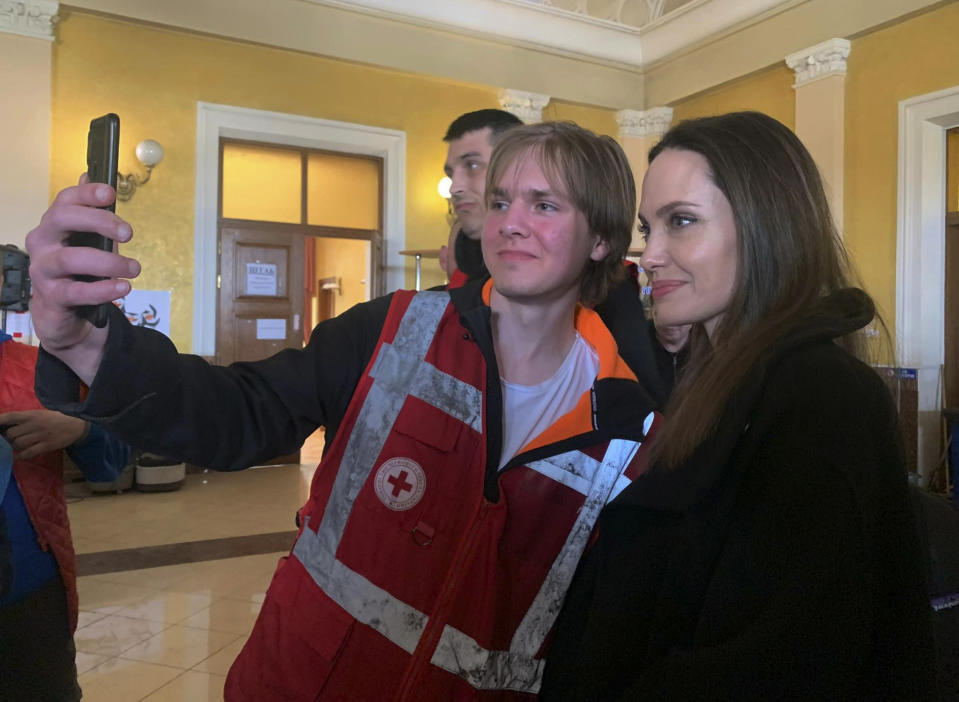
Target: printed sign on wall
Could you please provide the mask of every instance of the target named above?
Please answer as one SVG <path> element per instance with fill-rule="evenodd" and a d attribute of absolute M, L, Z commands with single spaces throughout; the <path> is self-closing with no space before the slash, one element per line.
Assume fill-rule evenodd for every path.
<path fill-rule="evenodd" d="M 138 290 L 132 290 L 127 296 L 115 302 L 133 325 L 154 329 L 170 337 L 170 307 L 171 295 L 170 291 Z"/>

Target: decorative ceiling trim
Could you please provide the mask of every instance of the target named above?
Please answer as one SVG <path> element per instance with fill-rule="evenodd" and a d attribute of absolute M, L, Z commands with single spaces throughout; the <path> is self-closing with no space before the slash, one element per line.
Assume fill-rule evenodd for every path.
<path fill-rule="evenodd" d="M 851 44 L 848 40 L 840 38 L 834 38 L 798 52 L 791 54 L 785 58 L 785 62 L 795 73 L 796 81 L 793 87 L 797 88 L 813 81 L 833 75 L 845 75 L 847 71 L 847 61 L 851 48 Z"/>
<path fill-rule="evenodd" d="M 543 94 L 510 89 L 501 89 L 498 95 L 499 103 L 504 110 L 514 115 L 526 124 L 534 124 L 542 121 L 542 112 L 550 100 L 550 96 Z"/>
<path fill-rule="evenodd" d="M 583 12 L 560 8 L 541 0 L 459 0 L 453 3 L 448 0 L 418 0 L 414 3 L 404 0 L 306 0 L 313 3 L 376 15 L 396 20 L 491 38 L 497 38 L 640 68 L 723 31 L 796 0 L 693 0 L 638 28 L 614 20 L 597 18 Z M 647 3 L 651 17 L 663 12 L 663 6 L 656 0 Z"/>
<path fill-rule="evenodd" d="M 59 2 L 48 0 L 14 1 L 0 0 L 0 32 L 4 32 L 52 41 L 54 37 L 54 27 L 58 18 Z"/>
<path fill-rule="evenodd" d="M 444 0 L 422 0 L 412 3 L 407 0 L 306 0 L 312 3 L 380 16 L 386 18 L 489 38 L 517 41 L 523 44 L 637 67 L 642 65 L 643 59 L 638 29 L 621 24 L 551 7 L 518 0 L 460 0 L 455 3 Z"/>

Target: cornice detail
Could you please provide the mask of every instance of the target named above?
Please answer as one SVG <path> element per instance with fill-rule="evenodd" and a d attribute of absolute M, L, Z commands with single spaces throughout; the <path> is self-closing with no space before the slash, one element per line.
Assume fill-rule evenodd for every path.
<path fill-rule="evenodd" d="M 54 37 L 53 29 L 58 17 L 59 2 L 48 0 L 40 0 L 20 1 L 0 0 L 0 32 L 10 33 L 52 41 Z"/>
<path fill-rule="evenodd" d="M 504 110 L 514 115 L 527 124 L 542 122 L 542 111 L 549 102 L 550 96 L 542 94 L 509 89 L 501 89 L 498 96 L 499 102 Z"/>
<path fill-rule="evenodd" d="M 795 73 L 796 81 L 793 87 L 796 88 L 819 79 L 833 75 L 845 75 L 847 71 L 847 59 L 850 53 L 851 44 L 848 40 L 840 38 L 834 38 L 790 55 L 785 58 L 785 62 Z"/>
<path fill-rule="evenodd" d="M 619 127 L 619 133 L 620 137 L 642 138 L 650 136 L 662 136 L 669 129 L 673 116 L 673 108 L 664 106 L 651 108 L 643 111 L 635 110 L 621 110 L 616 113 L 616 120 Z"/>

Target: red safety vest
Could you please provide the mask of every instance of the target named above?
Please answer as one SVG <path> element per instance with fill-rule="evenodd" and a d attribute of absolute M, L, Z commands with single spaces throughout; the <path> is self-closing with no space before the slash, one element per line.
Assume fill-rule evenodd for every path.
<path fill-rule="evenodd" d="M 76 629 L 78 614 L 78 601 L 76 583 L 76 562 L 64 493 L 62 451 L 52 451 L 28 460 L 14 458 L 13 472 L 42 551 L 52 551 L 66 590 L 71 631 Z M 34 382 L 38 348 L 12 341 L 0 342 L 0 412 L 44 409 L 35 396 Z"/>
<path fill-rule="evenodd" d="M 444 292 L 396 292 L 373 359 L 359 383 L 337 435 L 315 475 L 309 500 L 301 511 L 301 530 L 290 555 L 281 560 L 250 638 L 228 674 L 226 700 L 424 700 L 531 699 L 540 688 L 545 643 L 600 509 L 640 472 L 639 442 L 618 440 L 580 450 L 559 452 L 499 473 L 497 502 L 484 498 L 486 362 Z M 611 337 L 594 312 L 579 310 L 576 325 L 590 344 L 616 349 Z M 632 376 L 617 357 L 599 365 Z M 575 411 L 589 412 L 589 392 Z M 601 344 L 588 334 L 606 334 Z"/>

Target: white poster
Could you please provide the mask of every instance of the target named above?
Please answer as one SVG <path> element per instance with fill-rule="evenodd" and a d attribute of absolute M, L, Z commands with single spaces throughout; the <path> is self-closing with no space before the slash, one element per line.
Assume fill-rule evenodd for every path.
<path fill-rule="evenodd" d="M 256 263 L 246 263 L 246 295 L 257 296 L 277 296 L 277 264 Z"/>
<path fill-rule="evenodd" d="M 127 317 L 131 324 L 154 329 L 170 337 L 170 315 L 171 295 L 170 291 L 138 290 L 132 290 L 128 295 L 115 303 Z"/>
<path fill-rule="evenodd" d="M 257 319 L 256 339 L 261 340 L 286 340 L 286 319 Z"/>
<path fill-rule="evenodd" d="M 18 342 L 29 344 L 34 344 L 34 337 L 31 318 L 29 312 L 18 312 L 8 311 L 6 317 L 6 323 L 4 331 Z"/>

